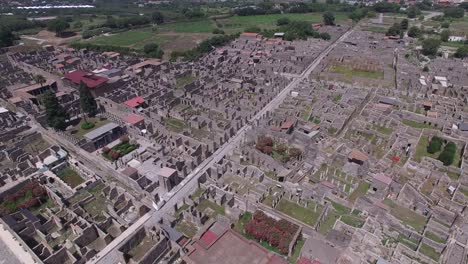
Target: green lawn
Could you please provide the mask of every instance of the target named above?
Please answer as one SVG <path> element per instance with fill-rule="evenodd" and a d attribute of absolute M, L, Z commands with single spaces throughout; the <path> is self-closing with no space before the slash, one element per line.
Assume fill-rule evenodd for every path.
<path fill-rule="evenodd" d="M 197 230 L 196 226 L 192 223 L 187 221 L 181 220 L 183 221 L 179 221 L 175 226 L 175 229 L 180 232 L 186 236 L 190 238 L 194 236 L 196 234 Z"/>
<path fill-rule="evenodd" d="M 239 219 L 235 224 L 233 229 L 239 233 L 242 234 L 244 233 L 245 226 L 252 218 L 252 213 L 248 212 L 245 212 Z"/>
<path fill-rule="evenodd" d="M 198 211 L 203 212 L 206 208 L 210 208 L 214 211 L 210 216 L 210 217 L 214 217 L 217 215 L 225 215 L 225 208 L 209 200 L 205 199 L 201 199 L 201 200 L 197 207 L 196 207 Z"/>
<path fill-rule="evenodd" d="M 388 29 L 386 27 L 374 26 L 370 26 L 366 28 L 363 30 L 372 32 L 377 33 L 386 33 Z"/>
<path fill-rule="evenodd" d="M 411 249 L 415 251 L 417 249 L 419 242 L 416 240 L 408 238 L 400 234 L 398 237 L 398 242 L 403 244 L 410 248 Z"/>
<path fill-rule="evenodd" d="M 353 203 L 360 197 L 365 196 L 367 192 L 370 187 L 370 183 L 363 181 L 361 182 L 360 182 L 358 186 L 351 194 L 348 198 L 348 200 L 352 203 Z"/>
<path fill-rule="evenodd" d="M 305 240 L 301 239 L 300 239 L 298 240 L 297 240 L 296 244 L 293 250 L 291 257 L 288 258 L 288 262 L 291 263 L 296 263 L 297 259 L 298 259 L 302 248 L 305 243 Z"/>
<path fill-rule="evenodd" d="M 205 19 L 206 20 L 190 21 L 185 21 L 173 23 L 164 24 L 158 27 L 158 28 L 161 32 L 165 32 L 188 33 L 211 33 L 216 26 L 215 26 L 211 20 Z"/>
<path fill-rule="evenodd" d="M 160 35 L 155 31 L 150 28 L 142 28 L 138 29 L 130 30 L 118 33 L 112 34 L 108 36 L 103 35 L 86 41 L 97 45 L 109 45 L 116 46 L 133 48 L 138 49 L 142 49 L 145 44 L 151 43 L 155 43 L 161 46 L 171 42 L 177 38 L 177 36 L 164 35 Z"/>
<path fill-rule="evenodd" d="M 200 197 L 201 197 L 202 193 L 206 190 L 202 188 L 198 188 L 191 196 L 193 200 L 194 199 Z"/>
<path fill-rule="evenodd" d="M 338 214 L 342 215 L 349 214 L 351 213 L 351 209 L 341 204 L 330 200 L 331 204 Z"/>
<path fill-rule="evenodd" d="M 424 235 L 426 237 L 436 242 L 441 243 L 442 243 L 442 244 L 446 242 L 446 239 L 444 239 L 433 233 L 429 231 L 426 231 Z"/>
<path fill-rule="evenodd" d="M 189 74 L 189 75 L 184 76 L 176 79 L 176 86 L 177 88 L 181 88 L 188 84 L 189 84 L 195 81 L 197 78 Z"/>
<path fill-rule="evenodd" d="M 421 123 L 411 120 L 407 119 L 403 119 L 402 122 L 404 124 L 411 127 L 418 129 L 436 129 L 432 126 L 427 124 Z"/>
<path fill-rule="evenodd" d="M 57 175 L 60 178 L 72 188 L 74 188 L 84 182 L 84 180 L 76 171 L 69 167 L 66 167 L 58 172 Z"/>
<path fill-rule="evenodd" d="M 365 220 L 360 217 L 352 215 L 344 215 L 342 216 L 341 217 L 341 221 L 346 224 L 353 227 L 360 228 L 364 225 L 365 221 Z"/>
<path fill-rule="evenodd" d="M 85 120 L 83 119 L 73 128 L 72 135 L 73 135 L 78 138 L 81 138 L 86 134 L 110 122 L 106 119 L 101 120 L 100 118 L 87 118 L 88 123 L 93 123 L 94 125 L 95 126 L 91 129 L 82 129 L 81 126 L 84 122 L 85 124 Z"/>
<path fill-rule="evenodd" d="M 419 252 L 423 254 L 436 261 L 440 261 L 439 260 L 441 254 L 435 251 L 435 249 L 426 244 L 423 243 L 420 247 Z"/>
<path fill-rule="evenodd" d="M 391 135 L 393 131 L 393 129 L 388 127 L 376 125 L 375 126 L 374 124 L 373 129 L 376 131 L 383 134 L 387 135 Z"/>
<path fill-rule="evenodd" d="M 383 202 L 391 208 L 391 214 L 400 220 L 402 223 L 412 227 L 418 232 L 420 232 L 423 230 L 426 223 L 426 217 L 423 216 L 405 207 L 400 206 L 396 204 L 392 201 L 386 198 Z"/>
<path fill-rule="evenodd" d="M 322 221 L 320 225 L 317 230 L 320 234 L 325 235 L 327 235 L 329 231 L 331 231 L 337 219 L 340 218 L 340 215 L 333 210 L 329 210 L 327 215 L 326 216 Z"/>
<path fill-rule="evenodd" d="M 229 33 L 242 32 L 246 28 L 250 26 L 257 26 L 263 29 L 272 29 L 276 28 L 276 21 L 280 18 L 288 18 L 292 20 L 306 21 L 312 23 L 319 23 L 323 21 L 322 13 L 289 13 L 285 14 L 270 14 L 266 15 L 246 16 L 234 16 L 229 18 L 217 20 L 218 23 L 222 25 L 221 29 L 222 29 Z M 340 13 L 335 14 L 335 16 L 337 23 L 343 22 L 348 19 L 346 14 Z"/>
<path fill-rule="evenodd" d="M 166 125 L 167 123 L 168 129 L 169 129 L 177 133 L 181 133 L 184 129 L 188 127 L 188 125 L 182 120 L 174 118 L 166 118 L 165 121 Z"/>
<path fill-rule="evenodd" d="M 286 199 L 281 199 L 276 208 L 278 210 L 300 221 L 312 226 L 315 224 L 322 210 L 322 206 L 320 205 L 317 206 L 317 210 L 318 211 L 314 212 L 314 208 L 315 204 L 312 202 L 310 202 L 308 208 L 303 207 L 294 202 L 290 201 Z"/>
<path fill-rule="evenodd" d="M 384 75 L 383 71 L 367 71 L 363 70 L 353 69 L 351 67 L 340 65 L 335 65 L 329 68 L 330 72 L 341 74 L 347 77 L 348 78 L 358 77 L 362 78 L 377 79 L 383 79 Z"/>

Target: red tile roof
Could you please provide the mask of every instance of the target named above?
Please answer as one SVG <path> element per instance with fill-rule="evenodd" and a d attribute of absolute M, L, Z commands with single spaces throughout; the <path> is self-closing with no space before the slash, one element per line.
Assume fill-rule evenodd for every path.
<path fill-rule="evenodd" d="M 143 101 L 145 101 L 143 97 L 138 96 L 128 100 L 123 103 L 124 104 L 130 107 L 135 108 L 139 106 L 145 102 Z"/>
<path fill-rule="evenodd" d="M 378 173 L 380 174 L 375 175 L 373 178 L 378 181 L 380 181 L 380 182 L 385 184 L 386 185 L 390 185 L 392 183 L 392 179 L 390 177 L 386 176 L 382 173 Z"/>
<path fill-rule="evenodd" d="M 134 125 L 144 120 L 144 117 L 143 117 L 139 115 L 134 114 L 130 114 L 125 117 L 124 116 L 124 121 L 133 125 Z"/>
<path fill-rule="evenodd" d="M 281 125 L 281 129 L 290 129 L 292 126 L 293 128 L 294 122 L 295 121 L 289 120 L 286 121 L 282 123 L 284 124 Z"/>
<path fill-rule="evenodd" d="M 84 82 L 88 88 L 95 88 L 100 86 L 104 84 L 108 81 L 108 78 L 96 75 L 93 73 L 85 71 L 76 70 L 68 73 L 64 75 L 64 78 L 69 80 L 76 84 L 81 84 L 79 83 Z"/>

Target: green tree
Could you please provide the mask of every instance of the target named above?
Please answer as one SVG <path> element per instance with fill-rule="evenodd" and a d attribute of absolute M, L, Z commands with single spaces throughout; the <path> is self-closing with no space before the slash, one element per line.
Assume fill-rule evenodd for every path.
<path fill-rule="evenodd" d="M 456 147 L 455 143 L 451 142 L 449 142 L 444 148 L 444 149 L 440 154 L 437 159 L 441 161 L 446 166 L 450 166 L 453 162 L 455 157 L 456 151 Z"/>
<path fill-rule="evenodd" d="M 81 21 L 78 21 L 73 24 L 73 28 L 75 28 L 79 29 L 83 27 L 83 25 Z"/>
<path fill-rule="evenodd" d="M 434 154 L 438 152 L 442 149 L 443 144 L 443 140 L 440 137 L 434 136 L 431 140 L 427 148 L 427 152 L 431 154 Z"/>
<path fill-rule="evenodd" d="M 84 113 L 90 117 L 94 117 L 97 113 L 97 104 L 89 89 L 87 87 L 82 81 L 80 84 L 79 90 L 80 100 L 80 107 L 83 113 Z"/>
<path fill-rule="evenodd" d="M 62 35 L 66 30 L 70 28 L 70 24 L 64 20 L 62 19 L 57 19 L 50 21 L 47 25 L 47 29 L 56 33 L 56 36 L 62 36 Z"/>
<path fill-rule="evenodd" d="M 144 53 L 152 57 L 160 58 L 163 56 L 163 52 L 156 43 L 147 43 L 143 48 Z"/>
<path fill-rule="evenodd" d="M 323 14 L 323 21 L 325 25 L 335 25 L 335 17 L 333 13 L 328 11 Z"/>
<path fill-rule="evenodd" d="M 437 53 L 440 46 L 441 42 L 439 39 L 431 38 L 427 38 L 429 39 L 425 39 L 422 43 L 422 52 L 424 55 L 431 56 L 435 56 Z"/>
<path fill-rule="evenodd" d="M 394 23 L 387 31 L 386 35 L 389 36 L 393 36 L 400 35 L 401 31 L 401 27 L 400 24 L 396 23 Z"/>
<path fill-rule="evenodd" d="M 157 11 L 154 11 L 151 15 L 151 19 L 153 23 L 158 24 L 163 24 L 164 22 L 164 17 L 161 12 Z"/>
<path fill-rule="evenodd" d="M 35 79 L 36 83 L 39 83 L 41 87 L 46 83 L 46 79 L 43 75 L 37 74 L 39 75 L 34 76 L 34 81 Z"/>
<path fill-rule="evenodd" d="M 408 32 L 408 36 L 413 38 L 417 38 L 421 35 L 421 31 L 418 27 L 414 26 L 413 26 L 409 28 Z"/>
<path fill-rule="evenodd" d="M 276 23 L 277 27 L 278 26 L 286 25 L 290 23 L 290 19 L 286 17 L 282 17 L 284 18 L 279 18 Z"/>
<path fill-rule="evenodd" d="M 464 16 L 465 10 L 462 8 L 453 7 L 449 7 L 445 9 L 444 10 L 444 15 L 445 17 L 456 18 L 463 18 Z"/>
<path fill-rule="evenodd" d="M 46 116 L 47 124 L 51 127 L 60 130 L 65 130 L 67 126 L 66 121 L 69 117 L 67 112 L 65 110 L 60 104 L 54 92 L 53 91 L 49 91 L 44 93 L 41 99 L 46 109 Z"/>
<path fill-rule="evenodd" d="M 410 6 L 407 10 L 407 14 L 408 18 L 415 18 L 422 13 L 421 12 L 416 6 Z"/>
<path fill-rule="evenodd" d="M 443 42 L 447 42 L 449 39 L 450 35 L 450 31 L 448 30 L 443 30 L 440 34 L 440 40 Z"/>
<path fill-rule="evenodd" d="M 446 21 L 444 21 L 441 25 L 442 28 L 449 28 L 450 27 L 450 23 Z"/>
<path fill-rule="evenodd" d="M 6 28 L 7 27 L 0 26 L 0 48 L 5 47 L 12 46 L 14 42 L 14 36 L 11 31 L 10 29 Z"/>
<path fill-rule="evenodd" d="M 407 30 L 409 26 L 409 22 L 408 19 L 403 19 L 400 24 L 401 29 L 406 30 Z"/>
<path fill-rule="evenodd" d="M 467 46 L 466 44 L 458 48 L 454 55 L 457 58 L 467 58 L 468 56 L 468 44 Z"/>

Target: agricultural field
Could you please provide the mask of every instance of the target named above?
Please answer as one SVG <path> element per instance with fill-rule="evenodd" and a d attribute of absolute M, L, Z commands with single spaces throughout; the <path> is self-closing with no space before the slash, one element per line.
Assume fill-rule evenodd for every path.
<path fill-rule="evenodd" d="M 322 22 L 322 13 L 291 14 L 278 14 L 251 16 L 234 16 L 226 18 L 222 18 L 204 19 L 192 21 L 181 21 L 165 24 L 158 26 L 152 26 L 115 33 L 110 33 L 82 41 L 98 45 L 109 45 L 130 48 L 140 50 L 148 43 L 156 43 L 164 50 L 166 59 L 172 51 L 184 51 L 194 48 L 200 42 L 213 36 L 212 31 L 217 28 L 226 32 L 226 34 L 232 34 L 242 32 L 247 28 L 253 26 L 257 26 L 263 29 L 272 29 L 276 28 L 276 21 L 280 18 L 286 17 L 292 20 L 297 20 L 306 21 L 312 23 L 318 23 Z M 335 15 L 337 23 L 345 23 L 348 21 L 346 13 L 339 13 Z M 87 19 L 83 19 L 83 29 L 89 24 Z"/>

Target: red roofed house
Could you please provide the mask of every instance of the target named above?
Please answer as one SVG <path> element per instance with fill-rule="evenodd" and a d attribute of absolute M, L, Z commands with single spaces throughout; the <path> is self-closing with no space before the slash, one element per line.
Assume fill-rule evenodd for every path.
<path fill-rule="evenodd" d="M 386 192 L 389 188 L 392 182 L 392 179 L 382 173 L 379 173 L 374 176 L 372 181 L 371 188 L 372 192 L 377 193 L 375 194 L 380 194 L 379 196 L 386 194 Z"/>
<path fill-rule="evenodd" d="M 368 160 L 368 156 L 360 151 L 356 149 L 353 149 L 348 156 L 348 160 L 351 162 L 358 163 L 356 164 L 362 165 Z"/>
<path fill-rule="evenodd" d="M 90 90 L 94 97 L 104 94 L 107 82 L 108 82 L 108 78 L 97 75 L 91 72 L 77 70 L 64 74 L 64 79 L 70 83 L 78 88 L 82 81 Z"/>
<path fill-rule="evenodd" d="M 295 121 L 293 120 L 287 120 L 283 122 L 281 126 L 281 130 L 285 131 L 288 134 L 290 134 L 292 131 L 293 130 Z"/>
<path fill-rule="evenodd" d="M 130 114 L 124 117 L 124 121 L 139 128 L 143 129 L 144 127 L 144 117 L 136 114 Z"/>
<path fill-rule="evenodd" d="M 123 103 L 124 104 L 129 107 L 133 108 L 137 108 L 141 107 L 145 108 L 147 106 L 143 97 L 138 96 L 133 98 L 132 98 L 128 100 Z"/>

